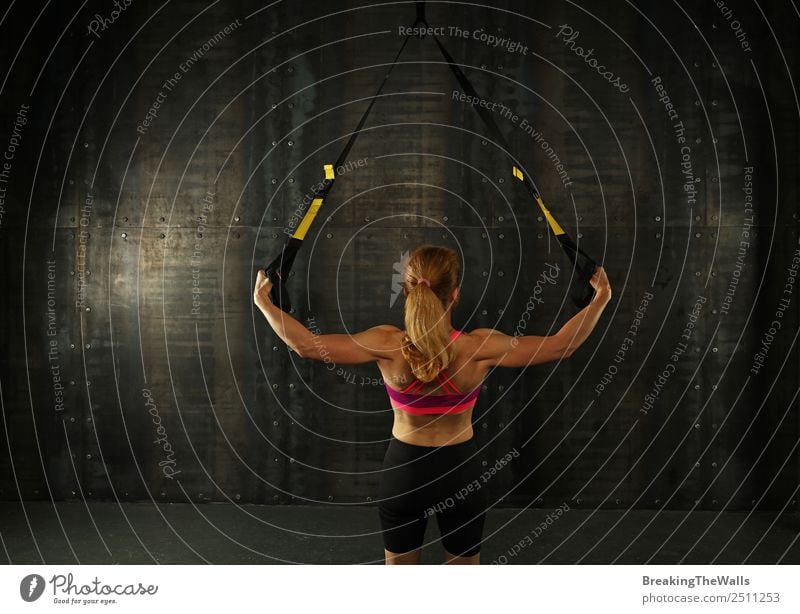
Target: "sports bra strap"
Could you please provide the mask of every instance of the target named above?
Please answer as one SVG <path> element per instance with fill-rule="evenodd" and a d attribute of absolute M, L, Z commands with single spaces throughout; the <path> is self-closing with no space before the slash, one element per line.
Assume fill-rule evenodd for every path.
<path fill-rule="evenodd" d="M 446 389 L 451 392 L 457 393 L 461 393 L 461 392 L 443 371 L 440 371 L 438 375 L 440 376 L 439 380 Z"/>
<path fill-rule="evenodd" d="M 447 391 L 461 394 L 461 392 L 443 371 L 441 371 L 437 374 L 437 378 Z M 422 387 L 423 383 L 421 380 L 415 378 L 402 392 L 405 393 L 413 392 L 415 388 L 418 389 Z M 451 333 L 451 339 L 455 339 L 463 332 L 459 330 L 453 330 Z"/>
<path fill-rule="evenodd" d="M 406 393 L 411 392 L 416 387 L 421 387 L 423 383 L 422 384 L 421 380 L 415 378 L 402 392 Z"/>

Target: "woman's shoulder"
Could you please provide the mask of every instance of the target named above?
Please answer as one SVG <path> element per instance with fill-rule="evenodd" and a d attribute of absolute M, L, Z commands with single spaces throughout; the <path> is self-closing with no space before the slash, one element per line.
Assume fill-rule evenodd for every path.
<path fill-rule="evenodd" d="M 374 327 L 374 329 L 380 331 L 383 335 L 388 344 L 394 347 L 398 346 L 400 342 L 399 340 L 405 335 L 405 331 L 394 325 L 388 324 L 383 324 Z"/>
<path fill-rule="evenodd" d="M 394 325 L 388 324 L 383 324 L 373 327 L 380 330 L 384 330 L 388 332 L 403 332 L 402 329 L 401 329 Z"/>

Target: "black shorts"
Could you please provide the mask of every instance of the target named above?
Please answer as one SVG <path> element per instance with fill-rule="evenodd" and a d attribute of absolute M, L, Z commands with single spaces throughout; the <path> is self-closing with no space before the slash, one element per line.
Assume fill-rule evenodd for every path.
<path fill-rule="evenodd" d="M 428 518 L 435 514 L 445 550 L 454 556 L 472 556 L 480 552 L 487 500 L 485 489 L 478 480 L 482 470 L 475 439 L 452 445 L 437 447 L 418 446 L 406 443 L 392 437 L 384 459 L 379 492 L 379 510 L 385 549 L 393 553 L 405 553 L 419 548 L 423 542 Z"/>

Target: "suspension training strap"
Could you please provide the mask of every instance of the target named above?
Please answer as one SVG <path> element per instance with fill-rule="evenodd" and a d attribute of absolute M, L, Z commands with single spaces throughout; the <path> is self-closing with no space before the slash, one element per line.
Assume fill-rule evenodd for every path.
<path fill-rule="evenodd" d="M 325 177 L 321 187 L 315 192 L 312 202 L 300 223 L 277 257 L 266 268 L 266 273 L 273 284 L 271 300 L 286 313 L 292 311 L 286 285 L 295 258 L 304 238 L 335 182 L 335 170 L 344 164 L 353 145 L 360 134 L 374 104 L 412 34 L 407 34 L 379 87 L 335 163 L 323 165 Z M 520 170 L 507 142 L 488 109 L 475 106 L 477 112 L 498 143 L 515 162 L 512 168 L 512 176 L 522 182 L 531 196 L 537 203 L 554 235 L 558 240 L 575 268 L 570 294 L 574 304 L 579 308 L 585 307 L 591 300 L 594 290 L 588 282 L 597 267 L 595 261 L 576 245 L 545 206 L 532 180 Z M 433 35 L 434 40 L 463 90 L 471 96 L 482 100 L 466 76 L 447 51 L 437 36 Z M 427 29 L 424 0 L 416 3 L 416 19 L 412 27 L 423 26 Z"/>
<path fill-rule="evenodd" d="M 594 291 L 589 282 L 597 266 L 594 260 L 576 245 L 570 236 L 564 231 L 544 204 L 538 191 L 531 180 L 515 164 L 512 168 L 512 175 L 524 184 L 528 192 L 537 203 L 554 235 L 560 243 L 575 268 L 570 294 L 574 304 L 579 308 L 583 308 L 591 301 Z M 433 35 L 435 41 L 442 54 L 465 93 L 477 100 L 483 100 L 478 94 L 462 70 L 455 62 L 437 36 Z M 498 127 L 490 111 L 478 105 L 473 106 L 497 142 L 516 163 L 516 159 L 513 155 L 507 141 Z M 419 5 L 425 3 L 417 2 L 419 15 Z"/>
<path fill-rule="evenodd" d="M 320 187 L 315 192 L 311 203 L 301 221 L 290 238 L 283 247 L 280 254 L 266 267 L 266 273 L 273 285 L 270 295 L 272 302 L 285 312 L 289 313 L 293 311 L 286 286 L 290 272 L 296 256 L 309 229 L 335 182 L 335 169 L 339 168 L 345 163 L 351 149 L 359 135 L 374 105 L 407 43 L 412 34 L 408 34 L 405 38 L 394 59 L 356 127 L 334 164 L 325 164 L 323 168 L 325 177 Z"/>

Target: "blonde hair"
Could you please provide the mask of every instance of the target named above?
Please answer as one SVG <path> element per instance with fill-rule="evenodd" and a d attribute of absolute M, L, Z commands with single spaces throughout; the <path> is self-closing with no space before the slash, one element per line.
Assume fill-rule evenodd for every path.
<path fill-rule="evenodd" d="M 460 269 L 458 254 L 452 249 L 434 245 L 423 245 L 412 252 L 407 263 L 403 285 L 406 291 L 405 312 L 404 316 L 406 333 L 402 341 L 401 351 L 416 377 L 423 382 L 430 382 L 451 363 L 454 357 L 445 315 L 448 301 L 453 288 L 457 287 Z"/>

